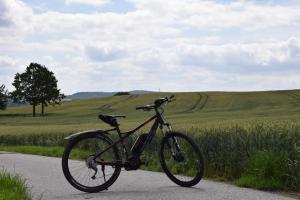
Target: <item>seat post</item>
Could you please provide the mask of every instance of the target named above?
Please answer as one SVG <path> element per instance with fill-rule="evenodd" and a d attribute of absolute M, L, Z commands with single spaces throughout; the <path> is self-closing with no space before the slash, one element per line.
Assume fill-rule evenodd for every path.
<path fill-rule="evenodd" d="M 128 152 L 125 144 L 124 143 L 124 139 L 121 138 L 123 138 L 121 134 L 121 131 L 119 127 L 119 125 L 117 122 L 116 128 L 118 135 L 121 140 L 122 147 L 123 149 L 124 154 L 125 152 L 126 160 L 128 160 L 129 156 L 128 157 Z"/>

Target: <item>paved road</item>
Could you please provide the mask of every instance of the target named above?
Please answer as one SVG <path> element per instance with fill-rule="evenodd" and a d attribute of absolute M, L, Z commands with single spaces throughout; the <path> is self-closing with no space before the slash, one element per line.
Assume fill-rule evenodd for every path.
<path fill-rule="evenodd" d="M 196 187 L 190 188 L 183 188 L 174 184 L 168 179 L 166 175 L 162 173 L 150 172 L 140 170 L 136 171 L 122 171 L 118 180 L 105 192 L 91 194 L 83 193 L 72 188 L 65 179 L 62 173 L 61 166 L 61 160 L 58 158 L 51 158 L 47 157 L 0 152 L 0 168 L 4 168 L 8 171 L 20 174 L 25 178 L 32 189 L 34 199 L 38 199 L 42 196 L 42 200 L 65 200 L 90 199 L 95 200 L 99 199 L 104 200 L 145 200 L 220 200 L 287 200 L 292 199 L 285 197 L 270 193 L 249 189 L 241 188 L 231 185 L 212 181 L 202 180 Z"/>

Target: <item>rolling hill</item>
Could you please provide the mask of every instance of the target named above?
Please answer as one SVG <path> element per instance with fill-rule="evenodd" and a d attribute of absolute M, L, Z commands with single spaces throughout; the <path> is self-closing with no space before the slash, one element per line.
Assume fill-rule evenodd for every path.
<path fill-rule="evenodd" d="M 174 93 L 177 100 L 168 105 L 165 109 L 165 115 L 170 122 L 173 122 L 173 126 L 179 129 L 189 129 L 193 127 L 213 127 L 226 126 L 235 124 L 244 125 L 261 122 L 270 122 L 283 123 L 290 122 L 299 123 L 300 115 L 300 90 L 286 90 L 284 91 L 246 92 L 200 92 Z M 124 129 L 128 129 L 137 125 L 153 113 L 134 110 L 136 106 L 152 103 L 154 99 L 171 94 L 172 93 L 149 93 L 147 94 L 139 94 L 76 100 L 65 102 L 58 106 L 46 108 L 46 117 L 31 117 L 31 107 L 25 106 L 9 108 L 5 111 L 0 111 L 0 134 L 44 133 L 69 133 L 82 130 L 100 128 L 107 128 L 108 126 L 97 119 L 98 113 L 113 114 L 124 114 L 128 117 L 119 121 Z"/>
<path fill-rule="evenodd" d="M 77 99 L 85 99 L 101 97 L 107 97 L 112 96 L 118 92 L 78 92 L 71 95 L 67 95 L 67 97 L 65 98 L 74 100 Z M 144 94 L 151 93 L 151 91 L 139 90 L 132 90 L 134 91 L 129 91 L 130 94 Z"/>

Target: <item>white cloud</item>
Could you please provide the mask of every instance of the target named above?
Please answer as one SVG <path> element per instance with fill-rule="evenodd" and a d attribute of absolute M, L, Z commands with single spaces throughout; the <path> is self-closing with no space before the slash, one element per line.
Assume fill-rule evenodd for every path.
<path fill-rule="evenodd" d="M 65 0 L 65 2 L 67 5 L 72 4 L 82 4 L 89 5 L 98 6 L 106 4 L 110 2 L 110 0 Z"/>
<path fill-rule="evenodd" d="M 242 1 L 223 4 L 212 1 L 203 1 L 193 0 L 183 1 L 179 0 L 165 1 L 163 3 L 159 0 L 148 1 L 146 0 L 132 0 L 136 5 L 139 10 L 150 12 L 154 15 L 167 18 L 172 18 L 174 22 L 180 25 L 197 28 L 206 28 L 214 30 L 220 30 L 224 28 L 240 28 L 244 30 L 251 31 L 281 26 L 299 24 L 300 12 L 300 5 L 286 6 L 282 6 L 278 5 L 276 6 L 268 4 L 258 4 L 251 1 Z"/>
<path fill-rule="evenodd" d="M 0 0 L 0 52 L 5 52 L 7 62 L 15 62 L 14 66 L 19 65 L 23 68 L 31 62 L 39 62 L 47 66 L 54 71 L 60 81 L 61 87 L 69 93 L 82 90 L 103 90 L 156 89 L 160 86 L 162 90 L 198 90 L 246 88 L 261 88 L 272 89 L 271 84 L 276 79 L 281 80 L 279 74 L 284 73 L 294 75 L 299 69 L 300 60 L 299 56 L 300 50 L 300 5 L 281 5 L 261 4 L 253 2 L 239 2 L 222 4 L 211 1 L 181 0 L 163 1 L 156 0 L 150 1 L 143 0 L 129 1 L 134 4 L 135 9 L 128 12 L 109 12 L 73 13 L 50 11 L 35 14 L 29 6 L 18 0 L 14 1 Z M 79 4 L 102 5 L 110 1 L 66 0 L 66 4 Z M 273 88 L 297 84 L 300 88 L 300 82 L 294 79 L 287 84 L 274 84 Z M 9 84 L 9 80 L 15 73 L 11 73 L 10 78 L 0 78 Z M 275 33 L 283 29 L 281 36 L 277 37 Z M 260 77 L 270 77 L 265 79 L 266 84 L 257 84 L 265 81 Z M 159 86 L 163 80 L 165 85 Z M 235 82 L 240 83 L 238 88 Z"/>
<path fill-rule="evenodd" d="M 6 55 L 0 55 L 0 85 L 5 84 L 8 90 L 12 90 L 13 87 L 12 87 L 11 83 L 13 82 L 13 78 L 16 73 L 20 70 L 23 70 L 23 68 L 19 59 Z"/>
<path fill-rule="evenodd" d="M 99 48 L 91 46 L 87 46 L 85 50 L 87 56 L 91 59 L 99 62 L 103 62 L 116 60 L 121 58 L 125 56 L 126 56 L 126 52 L 122 50 L 106 48 Z"/>
<path fill-rule="evenodd" d="M 28 32 L 26 31 L 31 30 L 31 28 L 32 22 L 31 24 L 32 16 L 32 9 L 27 6 L 23 2 L 19 1 L 0 0 L 0 33 L 6 33 L 8 32 L 4 32 L 6 28 L 7 29 L 14 32 L 10 32 L 10 34 L 17 34 L 17 31 Z"/>
<path fill-rule="evenodd" d="M 9 67 L 15 65 L 15 63 L 16 63 L 14 59 L 6 55 L 2 55 L 1 57 L 0 55 L 0 66 L 3 67 Z"/>
<path fill-rule="evenodd" d="M 205 66 L 224 71 L 233 71 L 235 72 L 240 70 L 247 71 L 259 71 L 268 69 L 265 66 L 272 70 L 276 70 L 276 66 L 286 63 L 286 66 L 281 66 L 280 70 L 286 70 L 293 69 L 290 62 L 296 62 L 300 64 L 299 52 L 300 46 L 300 39 L 293 37 L 285 41 L 280 41 L 269 43 L 270 42 L 262 43 L 254 43 L 214 45 L 202 45 L 178 46 L 182 56 L 182 63 L 184 64 L 198 66 Z"/>

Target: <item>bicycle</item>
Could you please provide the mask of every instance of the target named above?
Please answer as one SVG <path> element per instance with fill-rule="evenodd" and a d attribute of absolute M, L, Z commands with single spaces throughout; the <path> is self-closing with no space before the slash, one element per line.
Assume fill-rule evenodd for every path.
<path fill-rule="evenodd" d="M 112 129 L 87 131 L 74 134 L 65 138 L 68 142 L 64 151 L 62 159 L 62 167 L 64 175 L 70 184 L 77 189 L 82 191 L 91 193 L 106 190 L 117 180 L 122 168 L 126 170 L 137 170 L 141 165 L 146 163 L 141 158 L 142 153 L 151 142 L 155 135 L 159 126 L 163 134 L 163 137 L 160 144 L 159 155 L 159 159 L 163 170 L 172 181 L 180 186 L 189 187 L 196 185 L 202 178 L 204 171 L 204 164 L 203 157 L 198 147 L 192 138 L 185 134 L 177 131 L 173 131 L 171 125 L 167 122 L 163 116 L 164 111 L 163 106 L 175 100 L 174 95 L 154 100 L 154 104 L 136 107 L 136 110 L 149 111 L 154 110 L 155 114 L 139 126 L 129 131 L 122 133 L 116 118 L 124 118 L 124 115 L 98 115 L 101 120 L 113 127 Z M 153 120 L 155 120 L 148 134 L 141 134 L 134 143 L 129 151 L 125 144 L 125 140 L 132 134 Z M 118 135 L 118 140 L 114 141 L 109 137 L 111 131 L 116 131 Z M 119 145 L 123 150 L 125 155 L 125 159 L 122 158 L 119 149 Z M 190 176 L 182 176 L 187 174 Z"/>

